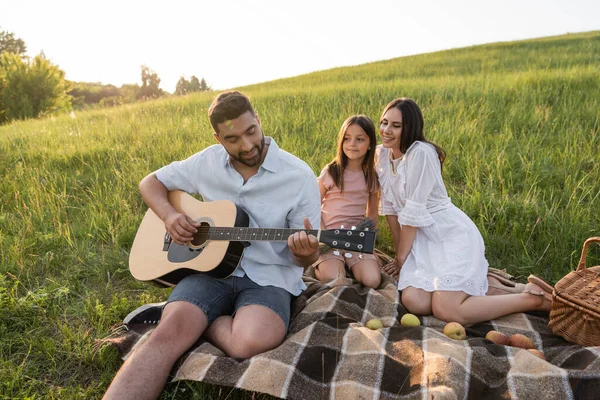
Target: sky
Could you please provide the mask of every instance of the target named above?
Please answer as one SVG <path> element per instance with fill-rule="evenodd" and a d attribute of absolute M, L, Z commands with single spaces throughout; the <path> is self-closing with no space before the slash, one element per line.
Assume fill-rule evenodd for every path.
<path fill-rule="evenodd" d="M 344 0 L 246 0 L 160 0 L 102 0 L 0 0 L 0 30 L 9 31 L 26 42 L 28 56 L 34 56 L 42 52 L 64 71 L 68 80 L 110 84 L 141 83 L 141 65 L 146 65 L 159 75 L 162 89 L 172 93 L 180 76 L 204 78 L 213 89 L 220 90 L 328 69 L 478 44 L 517 40 L 570 33 L 600 30 L 600 0 L 455 0 Z"/>

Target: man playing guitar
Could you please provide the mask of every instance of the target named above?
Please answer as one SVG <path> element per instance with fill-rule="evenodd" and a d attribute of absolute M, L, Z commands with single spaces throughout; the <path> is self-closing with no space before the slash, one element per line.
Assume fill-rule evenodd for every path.
<path fill-rule="evenodd" d="M 248 358 L 276 347 L 283 341 L 289 324 L 291 300 L 306 287 L 301 279 L 303 268 L 315 262 L 319 255 L 319 243 L 315 236 L 300 231 L 290 235 L 287 242 L 255 242 L 245 250 L 239 267 L 227 279 L 215 279 L 206 274 L 192 274 L 184 278 L 176 285 L 163 309 L 159 324 L 146 341 L 140 345 L 121 367 L 105 395 L 106 399 L 137 399 L 158 398 L 177 359 L 202 336 L 230 356 L 236 358 Z M 259 119 L 247 97 L 236 91 L 221 93 L 211 104 L 208 114 L 217 143 L 182 161 L 176 161 L 146 176 L 140 183 L 140 191 L 145 202 L 164 223 L 168 234 L 175 243 L 184 244 L 192 240 L 200 224 L 177 210 L 169 201 L 168 192 L 176 190 L 201 195 L 204 201 L 230 200 L 245 210 L 249 217 L 250 227 L 299 228 L 311 229 L 320 225 L 320 193 L 314 173 L 306 163 L 279 148 L 272 138 L 264 136 Z"/>

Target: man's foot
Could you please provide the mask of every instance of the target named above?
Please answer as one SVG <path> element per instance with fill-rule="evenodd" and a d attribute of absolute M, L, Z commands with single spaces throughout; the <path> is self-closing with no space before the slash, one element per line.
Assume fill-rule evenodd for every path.
<path fill-rule="evenodd" d="M 552 294 L 545 291 L 539 286 L 533 283 L 529 283 L 525 285 L 525 289 L 522 293 L 535 296 L 537 296 L 539 299 L 538 303 L 535 309 L 549 312 L 551 310 L 552 300 Z"/>
<path fill-rule="evenodd" d="M 163 302 L 146 304 L 139 307 L 131 312 L 124 318 L 123 322 L 125 325 L 138 324 L 159 324 L 161 317 L 163 308 L 166 303 L 166 301 Z"/>

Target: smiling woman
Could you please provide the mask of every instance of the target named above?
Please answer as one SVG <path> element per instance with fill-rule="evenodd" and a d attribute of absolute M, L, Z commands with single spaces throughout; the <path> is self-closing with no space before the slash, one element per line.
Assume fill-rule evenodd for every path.
<path fill-rule="evenodd" d="M 385 216 L 394 239 L 395 262 L 385 266 L 384 271 L 398 277 L 398 288 L 402 293 L 402 302 L 409 312 L 420 315 L 432 315 L 446 322 L 458 322 L 467 326 L 512 313 L 539 310 L 549 311 L 550 303 L 543 298 L 544 293 L 538 285 L 528 284 L 523 293 L 485 297 L 488 287 L 487 275 L 488 269 L 483 239 L 476 226 L 466 214 L 452 204 L 442 178 L 442 166 L 446 153 L 439 147 L 425 139 L 423 115 L 417 104 L 410 98 L 399 98 L 392 101 L 384 108 L 380 121 L 380 132 L 383 144 L 377 148 L 377 172 L 380 180 L 382 212 Z"/>

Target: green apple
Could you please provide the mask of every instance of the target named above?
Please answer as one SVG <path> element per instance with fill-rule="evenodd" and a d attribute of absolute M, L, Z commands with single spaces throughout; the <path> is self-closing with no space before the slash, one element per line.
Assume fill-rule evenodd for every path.
<path fill-rule="evenodd" d="M 383 326 L 382 322 L 378 319 L 372 319 L 368 321 L 367 320 L 366 327 L 372 330 L 376 330 L 382 328 Z"/>
<path fill-rule="evenodd" d="M 409 313 L 407 313 L 403 315 L 401 319 L 400 324 L 404 326 L 418 326 L 420 325 L 420 321 L 417 316 L 414 315 Z"/>
<path fill-rule="evenodd" d="M 443 333 L 450 338 L 456 340 L 464 340 L 467 338 L 465 329 L 460 323 L 454 322 L 449 322 L 451 323 L 447 323 L 443 329 Z"/>

